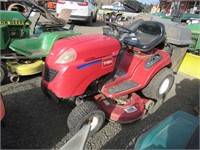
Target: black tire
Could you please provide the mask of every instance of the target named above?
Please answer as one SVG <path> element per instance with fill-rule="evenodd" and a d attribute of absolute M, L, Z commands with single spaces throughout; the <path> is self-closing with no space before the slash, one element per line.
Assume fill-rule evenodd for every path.
<path fill-rule="evenodd" d="M 41 89 L 44 94 L 46 97 L 51 98 L 46 87 L 41 83 Z"/>
<path fill-rule="evenodd" d="M 103 17 L 104 22 L 108 21 L 106 19 L 107 14 L 104 14 Z"/>
<path fill-rule="evenodd" d="M 116 17 L 116 21 L 123 21 L 121 19 L 122 15 L 117 15 Z"/>
<path fill-rule="evenodd" d="M 147 115 L 150 115 L 154 113 L 159 109 L 162 104 L 163 104 L 164 100 L 150 100 L 149 106 L 148 104 L 145 104 L 145 107 L 147 107 L 148 112 L 147 110 Z"/>
<path fill-rule="evenodd" d="M 0 84 L 4 84 L 6 82 L 8 75 L 8 70 L 5 63 L 1 61 L 0 75 Z"/>
<path fill-rule="evenodd" d="M 93 15 L 92 13 L 88 20 L 87 24 L 88 26 L 92 26 L 93 22 Z"/>
<path fill-rule="evenodd" d="M 92 125 L 90 131 L 89 136 L 95 135 L 94 134 L 100 130 L 103 125 L 105 121 L 105 114 L 94 102 L 90 101 L 85 101 L 87 102 L 82 103 L 73 109 L 71 113 L 69 114 L 67 122 L 68 127 L 72 135 L 73 134 L 77 133 L 80 130 L 83 125 L 90 123 L 94 125 L 92 128 Z M 95 121 L 99 121 L 95 123 Z M 97 119 L 99 120 L 96 120 Z"/>
<path fill-rule="evenodd" d="M 97 13 L 96 13 L 93 19 L 93 23 L 94 21 L 96 24 L 97 20 Z"/>
<path fill-rule="evenodd" d="M 164 68 L 158 72 L 152 79 L 148 85 L 142 90 L 143 95 L 147 97 L 152 99 L 156 99 L 156 100 L 165 98 L 166 94 L 168 93 L 172 86 L 174 82 L 174 76 L 172 70 L 167 68 Z"/>

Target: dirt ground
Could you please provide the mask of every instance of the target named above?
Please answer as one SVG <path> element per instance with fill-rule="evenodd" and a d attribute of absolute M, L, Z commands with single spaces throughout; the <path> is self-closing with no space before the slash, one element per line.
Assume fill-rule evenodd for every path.
<path fill-rule="evenodd" d="M 69 114 L 73 107 L 66 102 L 68 101 L 63 102 L 59 108 L 50 98 L 45 97 L 40 88 L 41 74 L 21 78 L 20 83 L 8 83 L 1 86 L 1 92 L 3 96 L 6 110 L 6 115 L 4 119 L 6 126 L 1 128 L 1 149 L 57 149 L 65 143 L 71 137 L 66 121 Z M 86 145 L 86 149 L 132 149 L 136 138 L 141 134 L 171 114 L 179 110 L 185 111 L 191 114 L 196 115 L 193 109 L 199 102 L 199 80 L 188 76 L 179 72 L 175 78 L 175 83 L 170 92 L 165 99 L 165 103 L 158 109 L 158 111 L 142 120 L 127 124 L 122 125 L 112 122 L 106 122 L 104 127 L 99 132 L 89 139 Z M 93 27 L 86 27 L 83 25 L 78 24 L 75 28 L 75 30 L 85 34 L 96 33 L 102 33 L 102 27 L 105 25 L 101 22 L 97 22 Z"/>

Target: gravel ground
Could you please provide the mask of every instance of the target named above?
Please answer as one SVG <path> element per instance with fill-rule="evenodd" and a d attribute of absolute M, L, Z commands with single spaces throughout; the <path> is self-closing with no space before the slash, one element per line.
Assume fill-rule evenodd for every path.
<path fill-rule="evenodd" d="M 3 94 L 4 102 L 6 109 L 6 115 L 4 119 L 6 126 L 1 128 L 1 149 L 57 149 L 61 146 L 71 137 L 66 122 L 68 115 L 72 109 L 72 106 L 65 102 L 59 107 L 52 101 L 49 98 L 45 97 L 40 88 L 41 74 L 29 77 L 23 77 L 19 83 L 10 83 L 1 86 L 1 93 Z M 165 99 L 165 103 L 153 114 L 141 120 L 128 124 L 122 125 L 112 122 L 106 122 L 105 126 L 95 135 L 89 139 L 86 145 L 86 149 L 132 149 L 136 138 L 142 133 L 162 120 L 166 117 L 178 110 L 182 110 L 194 115 L 193 107 L 199 104 L 199 80 L 193 78 L 183 74 L 179 73 L 176 76 L 174 85 L 170 92 Z M 77 27 L 74 29 L 82 33 L 102 33 L 102 26 L 105 24 L 97 23 L 92 27 L 86 27 L 82 25 L 75 26 Z"/>

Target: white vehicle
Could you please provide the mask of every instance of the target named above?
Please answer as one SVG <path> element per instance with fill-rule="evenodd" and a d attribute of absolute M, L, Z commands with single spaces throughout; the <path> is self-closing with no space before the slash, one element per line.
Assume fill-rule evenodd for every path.
<path fill-rule="evenodd" d="M 97 14 L 97 10 L 95 6 L 93 4 L 93 0 L 58 0 L 57 2 L 56 9 L 56 13 L 58 14 L 60 13 L 62 9 L 71 9 L 72 11 L 70 18 L 70 20 L 82 21 L 86 22 L 91 26 L 93 22 L 96 22 Z"/>
<path fill-rule="evenodd" d="M 191 18 L 185 22 L 187 22 L 187 24 L 200 24 L 200 18 Z"/>
<path fill-rule="evenodd" d="M 104 5 L 103 4 L 102 9 L 106 9 L 117 10 L 125 10 L 125 8 L 124 8 L 122 3 L 120 2 L 115 2 L 110 5 Z"/>

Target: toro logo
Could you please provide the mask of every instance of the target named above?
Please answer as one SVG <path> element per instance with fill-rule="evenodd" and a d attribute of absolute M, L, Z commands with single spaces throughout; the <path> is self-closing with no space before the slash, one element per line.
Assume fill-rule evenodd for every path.
<path fill-rule="evenodd" d="M 113 62 L 113 59 L 111 58 L 105 58 L 107 59 L 103 59 L 102 63 L 103 67 L 107 67 L 112 66 Z"/>

